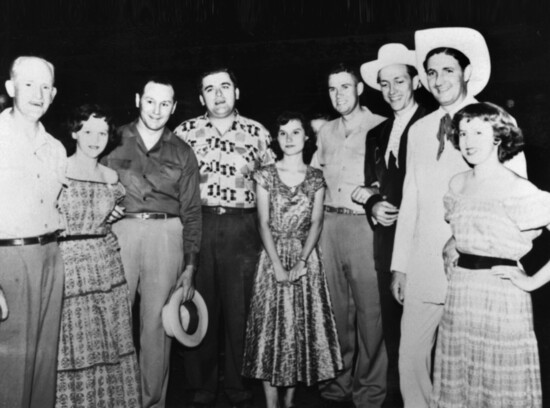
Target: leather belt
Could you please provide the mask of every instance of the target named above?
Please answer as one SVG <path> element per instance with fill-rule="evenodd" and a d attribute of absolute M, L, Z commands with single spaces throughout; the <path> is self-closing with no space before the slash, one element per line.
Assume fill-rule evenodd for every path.
<path fill-rule="evenodd" d="M 343 207 L 334 207 L 325 205 L 324 208 L 325 212 L 332 213 L 347 215 L 364 215 L 366 214 Z"/>
<path fill-rule="evenodd" d="M 76 234 L 74 235 L 62 236 L 58 238 L 58 241 L 61 242 L 70 241 L 81 240 L 96 239 L 103 238 L 107 235 L 105 234 Z"/>
<path fill-rule="evenodd" d="M 164 219 L 175 218 L 179 216 L 160 212 L 142 212 L 140 213 L 126 213 L 125 218 L 136 219 L 146 220 L 155 219 Z"/>
<path fill-rule="evenodd" d="M 459 256 L 457 264 L 460 267 L 468 269 L 489 269 L 495 266 L 501 265 L 508 266 L 517 266 L 517 261 L 509 259 L 492 257 L 460 253 L 459 251 Z"/>
<path fill-rule="evenodd" d="M 202 213 L 208 213 L 220 215 L 227 214 L 232 215 L 236 215 L 251 214 L 256 212 L 258 210 L 255 208 L 236 208 L 232 207 L 214 206 L 202 206 Z"/>
<path fill-rule="evenodd" d="M 10 239 L 0 239 L 0 246 L 16 246 L 35 245 L 39 244 L 44 245 L 57 241 L 58 237 L 57 231 L 55 232 L 33 237 L 18 238 Z"/>

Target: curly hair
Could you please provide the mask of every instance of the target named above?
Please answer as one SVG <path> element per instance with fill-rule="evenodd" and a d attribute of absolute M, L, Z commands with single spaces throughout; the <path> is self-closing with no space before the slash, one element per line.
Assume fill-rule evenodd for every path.
<path fill-rule="evenodd" d="M 459 125 L 462 120 L 470 120 L 478 118 L 491 124 L 494 134 L 494 139 L 499 142 L 498 151 L 498 158 L 501 163 L 510 159 L 523 150 L 524 144 L 523 134 L 516 121 L 511 115 L 498 105 L 487 102 L 477 103 L 468 105 L 455 114 L 452 123 L 452 141 L 455 147 L 459 150 Z"/>
<path fill-rule="evenodd" d="M 304 133 L 307 138 L 305 141 L 303 152 L 302 152 L 304 163 L 309 164 L 316 149 L 316 139 L 315 134 L 311 127 L 309 120 L 306 119 L 304 115 L 298 112 L 294 112 L 286 111 L 279 115 L 276 120 L 273 135 L 274 135 L 271 144 L 271 150 L 275 153 L 277 160 L 281 160 L 283 156 L 283 152 L 278 141 L 278 134 L 281 126 L 286 125 L 289 121 L 294 120 L 299 121 L 304 129 Z"/>
<path fill-rule="evenodd" d="M 84 123 L 92 117 L 105 120 L 108 126 L 108 142 L 106 147 L 101 156 L 105 155 L 118 145 L 119 141 L 119 136 L 115 129 L 115 126 L 112 119 L 112 116 L 106 112 L 103 108 L 95 104 L 84 104 L 79 106 L 72 111 L 66 123 L 66 128 L 69 136 L 69 140 L 74 141 L 70 147 L 70 154 L 76 150 L 76 141 L 71 137 L 73 133 L 76 133 L 82 129 Z"/>

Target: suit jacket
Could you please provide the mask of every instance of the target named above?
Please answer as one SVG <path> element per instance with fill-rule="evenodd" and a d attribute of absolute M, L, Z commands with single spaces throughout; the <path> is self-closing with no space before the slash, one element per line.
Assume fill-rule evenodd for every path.
<path fill-rule="evenodd" d="M 375 225 L 372 216 L 373 206 L 384 199 L 399 208 L 401 203 L 403 183 L 405 178 L 408 134 L 410 126 L 428 113 L 426 108 L 419 105 L 404 130 L 400 140 L 397 162 L 393 155 L 390 156 L 386 166 L 385 155 L 394 121 L 393 116 L 370 131 L 367 136 L 364 172 L 365 172 L 365 186 L 369 187 L 374 183 L 379 183 L 379 194 L 375 194 L 370 197 L 365 205 L 365 209 L 369 223 L 374 231 L 374 250 L 375 266 L 377 270 L 386 271 L 390 270 L 396 224 L 386 227 L 379 224 Z"/>

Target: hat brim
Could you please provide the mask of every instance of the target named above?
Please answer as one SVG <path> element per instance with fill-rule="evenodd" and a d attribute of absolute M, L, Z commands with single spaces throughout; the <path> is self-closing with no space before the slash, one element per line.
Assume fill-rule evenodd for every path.
<path fill-rule="evenodd" d="M 472 73 L 468 82 L 468 94 L 474 96 L 480 93 L 485 87 L 489 81 L 491 70 L 491 64 L 489 51 L 484 38 L 479 32 L 473 29 L 464 27 L 446 27 L 421 30 L 415 32 L 415 46 L 417 57 L 416 64 L 420 79 L 424 87 L 429 91 L 426 73 L 424 69 L 423 64 L 427 54 L 433 49 L 443 47 L 455 48 L 465 54 L 468 58 L 472 69 Z"/>
<path fill-rule="evenodd" d="M 378 82 L 378 74 L 381 69 L 390 65 L 400 64 L 407 65 L 414 67 L 416 66 L 416 54 L 414 51 L 409 50 L 405 51 L 401 51 L 399 56 L 387 59 L 378 59 L 362 64 L 360 68 L 361 77 L 368 86 L 379 91 L 381 90 L 380 84 Z"/>
<path fill-rule="evenodd" d="M 180 314 L 180 309 L 183 298 L 183 289 L 181 286 L 173 293 L 168 302 L 162 309 L 162 321 L 164 329 L 167 335 L 171 337 L 175 337 L 182 345 L 189 347 L 194 347 L 198 346 L 206 334 L 208 327 L 208 311 L 204 299 L 196 289 L 194 295 L 191 301 L 196 305 L 199 321 L 198 326 L 195 332 L 191 334 L 187 333 L 181 325 Z"/>

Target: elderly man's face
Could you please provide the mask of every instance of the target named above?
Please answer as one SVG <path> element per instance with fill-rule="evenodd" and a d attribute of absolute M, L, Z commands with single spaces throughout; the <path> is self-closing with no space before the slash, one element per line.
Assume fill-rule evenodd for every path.
<path fill-rule="evenodd" d="M 378 76 L 378 82 L 379 82 L 384 100 L 389 104 L 394 112 L 399 112 L 414 104 L 414 90 L 418 84 L 418 76 L 411 78 L 407 70 L 407 66 L 403 64 L 393 64 L 380 69 Z"/>
<path fill-rule="evenodd" d="M 6 82 L 6 89 L 8 93 L 13 99 L 13 105 L 15 110 L 20 114 L 31 121 L 38 121 L 46 112 L 54 99 L 56 92 L 54 85 L 54 75 L 51 67 L 42 59 L 33 57 L 22 60 L 15 68 L 14 77 Z"/>
<path fill-rule="evenodd" d="M 429 90 L 442 107 L 451 106 L 462 101 L 467 96 L 467 82 L 469 79 L 471 67 L 469 65 L 464 71 L 460 66 L 457 60 L 452 56 L 442 53 L 431 56 L 427 62 L 427 67 L 426 71 Z"/>
<path fill-rule="evenodd" d="M 218 72 L 204 77 L 202 81 L 202 89 L 200 97 L 201 104 L 206 107 L 206 108 L 210 117 L 222 119 L 228 117 L 234 113 L 236 102 L 239 97 L 239 89 L 236 88 L 228 73 L 224 72 Z"/>
<path fill-rule="evenodd" d="M 344 116 L 350 114 L 359 104 L 359 97 L 363 91 L 363 84 L 359 82 L 348 72 L 340 72 L 335 74 L 330 75 L 328 81 L 328 86 L 329 94 L 333 107 L 340 115 Z"/>

